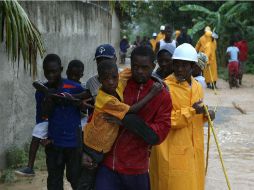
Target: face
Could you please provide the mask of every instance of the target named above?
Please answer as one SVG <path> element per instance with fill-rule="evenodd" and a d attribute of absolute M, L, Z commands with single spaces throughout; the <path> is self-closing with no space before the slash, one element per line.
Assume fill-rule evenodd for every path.
<path fill-rule="evenodd" d="M 49 85 L 53 85 L 54 86 L 58 84 L 58 83 L 61 79 L 61 73 L 63 69 L 58 63 L 54 62 L 51 62 L 47 63 L 43 69 L 44 69 L 44 75 L 48 81 Z"/>
<path fill-rule="evenodd" d="M 172 34 L 172 30 L 170 28 L 166 28 L 165 31 L 165 38 L 171 38 Z"/>
<path fill-rule="evenodd" d="M 101 63 L 102 61 L 110 59 L 114 59 L 114 60 L 116 64 L 117 58 L 116 57 L 112 58 L 106 57 L 100 57 L 96 59 L 96 61 L 97 65 Z"/>
<path fill-rule="evenodd" d="M 82 78 L 83 74 L 83 69 L 78 67 L 72 67 L 72 68 L 66 71 L 67 77 L 68 79 L 76 82 L 80 83 L 80 78 Z"/>
<path fill-rule="evenodd" d="M 162 52 L 159 56 L 157 60 L 160 68 L 162 72 L 166 75 L 165 78 L 168 74 L 169 76 L 173 71 L 173 62 L 171 57 L 169 53 L 167 52 Z"/>
<path fill-rule="evenodd" d="M 105 73 L 101 76 L 99 76 L 99 81 L 101 82 L 102 86 L 102 90 L 107 93 L 113 95 L 115 92 L 118 85 L 118 83 L 119 77 L 118 72 L 116 68 L 111 68 L 113 69 L 109 69 L 103 72 Z"/>
<path fill-rule="evenodd" d="M 192 75 L 193 76 L 195 77 L 200 75 L 202 71 L 200 67 L 198 65 L 194 64 L 193 66 Z"/>
<path fill-rule="evenodd" d="M 149 56 L 139 56 L 137 55 L 133 57 L 133 61 L 131 63 L 132 78 L 138 83 L 140 84 L 144 84 L 150 79 L 152 72 L 154 68 L 154 65 L 151 60 Z"/>
<path fill-rule="evenodd" d="M 173 67 L 174 73 L 176 77 L 179 82 L 187 81 L 191 81 L 190 80 L 192 73 L 192 63 L 189 61 L 178 60 L 174 60 L 173 63 Z"/>

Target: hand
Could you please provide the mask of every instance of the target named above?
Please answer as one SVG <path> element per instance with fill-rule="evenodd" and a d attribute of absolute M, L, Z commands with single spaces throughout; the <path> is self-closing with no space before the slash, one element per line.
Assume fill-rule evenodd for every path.
<path fill-rule="evenodd" d="M 83 152 L 81 162 L 82 166 L 84 166 L 89 169 L 93 169 L 97 167 L 98 165 L 97 164 L 93 162 L 93 160 L 90 156 Z"/>
<path fill-rule="evenodd" d="M 41 145 L 45 147 L 46 146 L 52 143 L 52 140 L 48 139 L 41 139 L 40 142 Z"/>
<path fill-rule="evenodd" d="M 104 113 L 103 115 L 103 119 L 104 119 L 109 123 L 120 125 L 122 125 L 122 121 L 119 119 L 111 115 Z"/>
<path fill-rule="evenodd" d="M 152 87 L 149 93 L 152 95 L 156 95 L 162 90 L 163 86 L 163 84 L 159 82 L 155 82 Z"/>
<path fill-rule="evenodd" d="M 83 109 L 88 108 L 94 108 L 94 106 L 88 103 L 90 101 L 94 99 L 92 97 L 87 99 L 82 100 L 81 105 L 81 106 Z"/>
<path fill-rule="evenodd" d="M 212 121 L 215 119 L 215 112 L 212 110 L 208 110 L 210 117 Z"/>
<path fill-rule="evenodd" d="M 192 105 L 192 106 L 196 111 L 197 114 L 204 114 L 205 112 L 204 105 L 202 101 L 203 100 L 201 100 L 197 102 Z"/>

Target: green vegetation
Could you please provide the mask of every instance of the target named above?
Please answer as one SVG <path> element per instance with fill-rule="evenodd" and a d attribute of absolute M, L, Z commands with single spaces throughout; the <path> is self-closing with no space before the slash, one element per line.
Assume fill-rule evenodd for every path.
<path fill-rule="evenodd" d="M 16 181 L 17 179 L 14 173 L 14 170 L 25 166 L 27 165 L 29 149 L 29 144 L 25 144 L 23 148 L 19 148 L 15 146 L 10 147 L 7 151 L 6 154 L 7 169 L 6 169 L 1 172 L 0 181 L 4 183 L 11 183 Z M 34 169 L 42 170 L 46 170 L 45 155 L 44 149 L 41 145 L 38 151 L 36 158 L 35 165 Z"/>

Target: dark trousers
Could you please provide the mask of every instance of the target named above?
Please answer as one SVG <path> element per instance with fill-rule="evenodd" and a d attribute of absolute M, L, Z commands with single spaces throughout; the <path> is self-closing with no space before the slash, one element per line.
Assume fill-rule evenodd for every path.
<path fill-rule="evenodd" d="M 95 190 L 150 190 L 150 185 L 149 176 L 148 172 L 144 174 L 134 175 L 128 175 L 120 174 L 116 172 L 111 170 L 104 166 L 101 166 L 98 170 L 96 178 L 96 185 Z"/>
<path fill-rule="evenodd" d="M 80 175 L 81 161 L 81 148 L 60 148 L 53 145 L 49 145 L 45 147 L 46 157 L 46 161 L 48 173 L 47 184 L 47 189 L 50 190 L 63 190 L 63 179 L 65 167 L 66 167 L 66 177 L 69 182 L 74 190 L 77 189 L 78 181 Z"/>

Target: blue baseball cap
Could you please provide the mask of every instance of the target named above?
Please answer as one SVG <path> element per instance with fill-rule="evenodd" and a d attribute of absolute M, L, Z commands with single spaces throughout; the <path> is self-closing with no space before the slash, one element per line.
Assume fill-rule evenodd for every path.
<path fill-rule="evenodd" d="M 93 59 L 96 59 L 100 57 L 112 58 L 116 57 L 116 53 L 114 48 L 109 44 L 105 44 L 98 46 L 95 53 L 95 58 Z"/>

